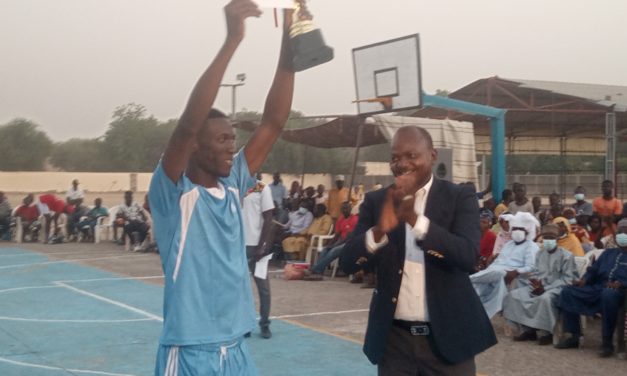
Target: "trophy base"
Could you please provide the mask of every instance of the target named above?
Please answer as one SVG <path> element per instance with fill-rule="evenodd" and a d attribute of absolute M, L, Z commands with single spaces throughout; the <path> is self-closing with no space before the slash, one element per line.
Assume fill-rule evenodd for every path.
<path fill-rule="evenodd" d="M 293 67 L 294 71 L 299 72 L 326 63 L 334 58 L 334 53 L 333 49 L 325 44 L 321 33 L 319 29 L 316 29 L 303 34 L 301 34 L 291 38 L 291 45 L 293 56 Z"/>

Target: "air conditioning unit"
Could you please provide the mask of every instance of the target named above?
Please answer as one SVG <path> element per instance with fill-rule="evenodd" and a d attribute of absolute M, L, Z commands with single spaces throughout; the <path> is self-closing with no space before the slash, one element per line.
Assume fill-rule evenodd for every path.
<path fill-rule="evenodd" d="M 436 161 L 433 166 L 432 171 L 436 178 L 444 180 L 453 181 L 453 153 L 452 149 L 448 148 L 437 148 L 437 157 Z"/>

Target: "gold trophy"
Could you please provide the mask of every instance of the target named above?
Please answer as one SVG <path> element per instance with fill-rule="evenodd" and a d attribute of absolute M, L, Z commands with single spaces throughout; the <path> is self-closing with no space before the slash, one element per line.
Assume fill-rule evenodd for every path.
<path fill-rule="evenodd" d="M 293 58 L 293 69 L 296 71 L 302 71 L 327 62 L 333 59 L 334 55 L 333 49 L 325 44 L 321 31 L 312 24 L 313 17 L 307 8 L 306 0 L 295 0 L 294 10 L 292 24 L 290 28 L 290 35 L 291 47 Z"/>

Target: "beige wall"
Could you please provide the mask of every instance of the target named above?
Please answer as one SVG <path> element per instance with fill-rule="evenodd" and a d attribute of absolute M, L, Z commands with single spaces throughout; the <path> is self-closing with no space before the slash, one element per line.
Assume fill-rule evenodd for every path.
<path fill-rule="evenodd" d="M 55 191 L 59 193 L 66 192 L 71 185 L 72 180 L 78 179 L 80 183 L 80 187 L 87 192 L 118 192 L 131 189 L 131 173 L 80 173 L 58 172 L 0 172 L 0 191 L 11 192 L 34 192 Z M 137 173 L 137 191 L 147 191 L 152 173 Z"/>
<path fill-rule="evenodd" d="M 6 192 L 13 207 L 18 204 L 24 196 L 24 193 L 41 193 L 52 190 L 58 194 L 64 194 L 71 185 L 72 179 L 78 179 L 81 187 L 86 193 L 86 202 L 91 204 L 94 198 L 101 196 L 108 206 L 122 202 L 122 191 L 131 190 L 131 176 L 136 175 L 137 184 L 135 198 L 137 202 L 143 202 L 143 196 L 148 190 L 152 173 L 79 173 L 57 172 L 0 172 L 0 191 Z M 306 174 L 304 181 L 304 187 L 322 184 L 329 189 L 331 183 L 332 175 L 326 174 Z M 281 177 L 288 190 L 293 180 L 301 182 L 301 175 L 285 175 Z M 267 183 L 272 182 L 272 174 L 262 174 L 263 181 Z M 347 181 L 350 176 L 346 176 Z"/>

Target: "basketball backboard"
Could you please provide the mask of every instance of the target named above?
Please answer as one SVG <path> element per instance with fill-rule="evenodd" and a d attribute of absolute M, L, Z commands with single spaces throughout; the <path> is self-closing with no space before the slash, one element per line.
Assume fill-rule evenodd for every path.
<path fill-rule="evenodd" d="M 358 113 L 362 115 L 369 115 L 388 112 L 396 112 L 421 106 L 421 95 L 422 87 L 421 83 L 420 60 L 419 35 L 415 34 L 353 49 L 353 60 L 356 90 L 356 102 L 358 106 Z"/>

